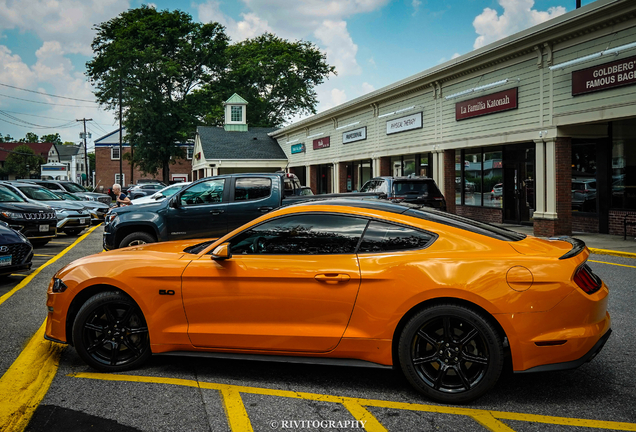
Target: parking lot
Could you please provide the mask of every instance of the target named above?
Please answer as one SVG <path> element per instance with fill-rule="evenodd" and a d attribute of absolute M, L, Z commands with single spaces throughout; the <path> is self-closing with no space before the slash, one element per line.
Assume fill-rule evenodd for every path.
<path fill-rule="evenodd" d="M 632 360 L 636 352 L 633 281 L 636 271 L 636 259 L 591 255 L 590 267 L 609 285 L 613 333 L 603 351 L 591 362 L 573 371 L 518 375 L 507 372 L 493 390 L 467 406 L 451 406 L 432 403 L 412 389 L 401 375 L 391 370 L 168 356 L 155 356 L 143 368 L 125 373 L 101 374 L 87 367 L 72 348 L 44 341 L 42 325 L 46 316 L 46 288 L 53 273 L 74 259 L 101 251 L 101 227 L 96 227 L 92 233 L 78 237 L 61 237 L 36 250 L 33 269 L 28 274 L 12 276 L 0 286 L 0 310 L 4 324 L 0 329 L 2 355 L 0 359 L 0 397 L 4 402 L 0 408 L 0 429 L 39 431 L 184 431 L 345 430 L 354 429 L 404 431 L 419 430 L 442 431 L 551 431 L 636 430 L 636 366 Z"/>

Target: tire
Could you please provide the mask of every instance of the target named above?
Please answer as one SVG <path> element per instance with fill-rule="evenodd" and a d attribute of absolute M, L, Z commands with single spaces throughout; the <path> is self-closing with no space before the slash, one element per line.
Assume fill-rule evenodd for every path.
<path fill-rule="evenodd" d="M 156 240 L 151 234 L 144 232 L 135 232 L 128 235 L 120 242 L 119 247 L 120 248 L 131 246 L 135 246 L 150 243 L 156 242 Z"/>
<path fill-rule="evenodd" d="M 35 247 L 41 247 L 46 245 L 50 240 L 51 239 L 48 239 L 44 240 L 30 240 L 30 243 Z"/>
<path fill-rule="evenodd" d="M 502 371 L 504 360 L 504 352 L 502 338 L 490 322 L 481 314 L 463 306 L 450 304 L 444 304 L 429 307 L 420 311 L 408 321 L 400 336 L 398 348 L 398 354 L 402 370 L 409 382 L 419 391 L 433 400 L 443 403 L 460 404 L 469 402 L 481 396 L 495 385 Z"/>
<path fill-rule="evenodd" d="M 71 236 L 75 236 L 79 234 L 82 230 L 83 229 L 69 229 L 64 231 L 66 235 Z"/>
<path fill-rule="evenodd" d="M 120 292 L 109 291 L 97 294 L 87 300 L 79 311 L 73 324 L 72 333 L 74 346 L 78 354 L 88 365 L 97 370 L 105 372 L 115 372 L 133 369 L 142 365 L 151 355 L 150 343 L 148 329 L 142 312 L 134 301 Z"/>

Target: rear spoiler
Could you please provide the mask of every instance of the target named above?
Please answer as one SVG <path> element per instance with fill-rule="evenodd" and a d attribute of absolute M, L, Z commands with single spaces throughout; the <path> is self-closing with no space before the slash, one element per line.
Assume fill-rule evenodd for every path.
<path fill-rule="evenodd" d="M 566 236 L 562 236 L 560 237 L 552 237 L 548 239 L 552 241 L 556 240 L 561 241 L 565 241 L 572 244 L 572 249 L 568 252 L 559 258 L 561 260 L 570 258 L 575 256 L 582 252 L 586 247 L 585 242 L 579 239 Z"/>

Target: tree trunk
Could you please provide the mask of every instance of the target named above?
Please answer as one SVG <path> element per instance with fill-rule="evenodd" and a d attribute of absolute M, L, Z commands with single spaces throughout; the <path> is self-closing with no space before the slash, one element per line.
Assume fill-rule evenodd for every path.
<path fill-rule="evenodd" d="M 170 165 L 169 160 L 163 162 L 163 182 L 167 185 L 171 183 L 169 183 L 170 175 Z"/>

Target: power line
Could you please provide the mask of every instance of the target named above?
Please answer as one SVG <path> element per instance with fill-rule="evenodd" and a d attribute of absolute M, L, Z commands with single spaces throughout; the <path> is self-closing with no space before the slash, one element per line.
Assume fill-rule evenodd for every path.
<path fill-rule="evenodd" d="M 83 99 L 73 98 L 61 96 L 50 94 L 43 92 L 26 89 L 6 84 L 0 82 L 0 86 L 8 87 L 11 88 L 24 91 L 43 95 L 53 97 L 70 100 L 85 102 L 94 103 L 99 103 L 97 102 Z"/>
<path fill-rule="evenodd" d="M 56 129 L 69 127 L 70 125 L 75 124 L 71 121 L 61 125 L 53 126 L 49 126 L 41 125 L 25 121 L 21 119 L 11 115 L 1 110 L 0 111 L 0 115 L 3 115 L 10 119 L 32 127 L 43 128 L 51 128 Z"/>
<path fill-rule="evenodd" d="M 19 114 L 34 117 L 49 119 L 65 121 L 70 121 L 72 120 L 58 118 L 45 116 L 41 116 L 33 114 L 20 112 L 13 111 L 7 110 L 2 110 L 6 113 Z"/>
<path fill-rule="evenodd" d="M 68 107 L 73 107 L 89 109 L 99 109 L 98 105 L 93 107 L 89 106 L 84 106 L 72 105 L 60 104 L 52 103 L 37 101 L 15 97 L 3 94 L 0 94 L 0 96 L 18 100 L 47 105 L 61 106 Z"/>

